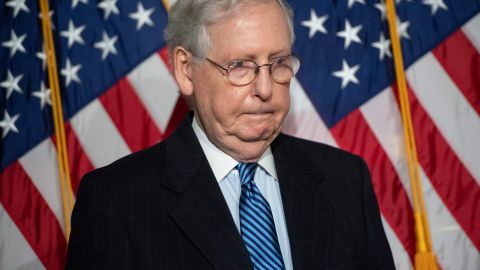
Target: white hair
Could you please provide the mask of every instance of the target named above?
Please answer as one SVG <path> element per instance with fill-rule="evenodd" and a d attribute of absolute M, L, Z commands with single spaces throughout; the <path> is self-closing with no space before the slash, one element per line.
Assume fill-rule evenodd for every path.
<path fill-rule="evenodd" d="M 193 54 L 195 58 L 203 60 L 206 58 L 209 50 L 212 46 L 212 42 L 207 31 L 207 26 L 224 18 L 239 10 L 240 7 L 257 4 L 264 2 L 276 1 L 284 12 L 287 23 L 289 29 L 290 45 L 292 45 L 294 40 L 293 19 L 293 11 L 286 1 L 282 0 L 178 0 L 172 7 L 169 14 L 167 27 L 165 31 L 165 37 L 170 53 L 177 46 L 182 46 Z"/>

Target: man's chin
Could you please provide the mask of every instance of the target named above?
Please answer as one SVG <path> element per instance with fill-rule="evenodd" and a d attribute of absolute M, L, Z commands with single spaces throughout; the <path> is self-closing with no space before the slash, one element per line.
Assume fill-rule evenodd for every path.
<path fill-rule="evenodd" d="M 251 130 L 248 132 L 244 132 L 240 133 L 237 137 L 242 141 L 248 143 L 252 143 L 259 142 L 257 143 L 267 142 L 271 142 L 278 134 L 279 133 L 271 129 L 266 129 L 262 130 L 254 129 L 255 130 Z"/>

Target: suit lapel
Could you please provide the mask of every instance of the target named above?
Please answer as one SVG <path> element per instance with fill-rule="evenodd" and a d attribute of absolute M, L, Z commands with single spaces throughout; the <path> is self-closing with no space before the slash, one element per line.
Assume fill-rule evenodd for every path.
<path fill-rule="evenodd" d="M 280 134 L 272 145 L 272 150 L 280 186 L 284 210 L 290 242 L 293 265 L 294 269 L 323 269 L 328 249 L 331 218 L 331 205 L 323 189 L 322 184 L 324 177 L 316 168 L 311 161 L 308 156 L 290 137 Z"/>
<path fill-rule="evenodd" d="M 250 260 L 227 205 L 212 171 L 197 139 L 191 127 L 191 120 L 186 119 L 167 143 L 165 171 L 163 186 L 178 193 L 180 197 L 177 207 L 172 211 L 171 216 L 182 230 L 212 264 L 217 269 L 251 269 Z"/>

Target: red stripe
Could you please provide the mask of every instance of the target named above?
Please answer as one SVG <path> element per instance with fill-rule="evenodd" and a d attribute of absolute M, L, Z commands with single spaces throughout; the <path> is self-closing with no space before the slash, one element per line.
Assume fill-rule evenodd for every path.
<path fill-rule="evenodd" d="M 42 196 L 33 184 L 27 174 L 17 161 L 0 173 L 0 202 L 25 238 L 46 269 L 52 270 L 63 269 L 66 250 L 66 239 L 56 218 Z"/>
<path fill-rule="evenodd" d="M 115 85 L 99 98 L 113 122 L 128 145 L 133 152 L 137 151 L 157 143 L 162 137 L 160 130 L 158 129 L 150 115 L 126 78 L 125 78 L 118 81 L 116 85 Z"/>
<path fill-rule="evenodd" d="M 363 157 L 367 163 L 371 173 L 373 186 L 375 191 L 381 212 L 405 248 L 413 263 L 413 258 L 415 250 L 415 243 L 414 222 L 412 208 L 407 195 L 394 167 L 360 112 L 357 110 L 350 114 L 332 128 L 331 132 L 337 142 L 341 148 L 359 155 Z"/>
<path fill-rule="evenodd" d="M 73 192 L 76 196 L 80 182 L 80 181 L 84 174 L 94 169 L 94 167 L 79 141 L 77 136 L 72 128 L 70 124 L 66 124 L 65 127 L 69 162 L 71 179 Z"/>
<path fill-rule="evenodd" d="M 163 48 L 158 51 L 158 53 L 159 55 L 165 64 L 168 68 L 171 74 L 172 68 L 172 67 L 169 55 L 168 48 L 166 47 Z"/>
<path fill-rule="evenodd" d="M 477 214 L 480 208 L 480 188 L 478 184 L 450 147 L 420 103 L 409 86 L 409 98 L 411 109 L 413 125 L 417 147 L 419 162 L 432 183 L 439 196 L 476 247 L 480 250 L 480 215 Z"/>
<path fill-rule="evenodd" d="M 480 56 L 476 49 L 462 31 L 458 30 L 432 51 L 434 55 L 465 97 L 466 99 L 480 116 Z"/>
<path fill-rule="evenodd" d="M 65 124 L 66 143 L 67 145 L 68 159 L 72 188 L 74 195 L 76 196 L 81 179 L 83 175 L 90 171 L 94 169 L 94 167 L 90 160 L 84 151 L 82 146 L 69 122 Z M 55 134 L 51 136 L 52 142 L 57 150 L 56 141 L 56 136 Z"/>

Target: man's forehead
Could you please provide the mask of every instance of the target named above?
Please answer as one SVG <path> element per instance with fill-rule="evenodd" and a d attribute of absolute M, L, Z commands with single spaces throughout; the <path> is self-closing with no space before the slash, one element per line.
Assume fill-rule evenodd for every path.
<path fill-rule="evenodd" d="M 270 56 L 290 52 L 290 39 L 287 19 L 281 8 L 276 1 L 269 1 L 261 5 L 249 6 L 245 6 L 244 12 L 237 12 L 233 13 L 216 23 L 210 25 L 206 28 L 211 38 L 212 46 L 211 50 L 216 51 L 220 50 L 226 56 L 225 54 L 236 56 L 241 56 L 245 58 L 254 59 L 258 57 L 257 52 L 267 53 Z"/>

